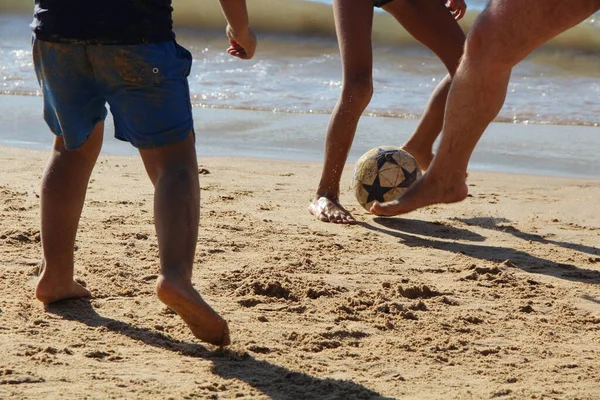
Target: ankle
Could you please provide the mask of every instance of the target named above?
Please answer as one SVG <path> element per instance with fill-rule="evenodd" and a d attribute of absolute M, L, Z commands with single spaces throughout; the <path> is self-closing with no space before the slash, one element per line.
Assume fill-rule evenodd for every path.
<path fill-rule="evenodd" d="M 191 272 L 184 271 L 186 272 L 178 271 L 162 271 L 158 277 L 158 281 L 167 281 L 172 283 L 183 284 L 187 283 L 191 284 Z"/>
<path fill-rule="evenodd" d="M 466 182 L 467 173 L 466 168 L 459 168 L 455 165 L 450 165 L 446 166 L 434 161 L 423 176 L 423 178 L 427 180 L 432 184 L 445 186 L 454 185 Z"/>
<path fill-rule="evenodd" d="M 158 277 L 156 283 L 156 292 L 159 298 L 163 295 L 168 295 L 173 291 L 182 289 L 187 290 L 194 289 L 190 279 L 178 274 L 167 274 L 161 273 Z"/>
<path fill-rule="evenodd" d="M 321 198 L 325 198 L 335 202 L 339 201 L 339 191 L 325 190 L 318 190 L 315 196 L 315 200 L 317 200 Z"/>
<path fill-rule="evenodd" d="M 48 268 L 47 264 L 43 262 L 38 278 L 38 285 L 49 286 L 66 286 L 70 285 L 74 280 L 74 272 L 72 268 L 66 269 L 56 270 L 52 268 Z"/>

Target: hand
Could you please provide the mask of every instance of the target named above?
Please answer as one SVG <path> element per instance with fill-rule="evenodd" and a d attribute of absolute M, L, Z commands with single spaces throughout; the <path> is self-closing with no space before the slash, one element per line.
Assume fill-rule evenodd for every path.
<path fill-rule="evenodd" d="M 240 34 L 241 33 L 234 32 L 229 24 L 225 30 L 230 42 L 230 46 L 227 50 L 228 53 L 233 56 L 242 59 L 251 59 L 254 55 L 257 43 L 257 37 L 249 26 L 246 31 Z"/>
<path fill-rule="evenodd" d="M 459 20 L 465 15 L 467 7 L 465 0 L 447 0 L 445 4 L 446 6 L 450 11 L 453 16 L 457 21 Z"/>

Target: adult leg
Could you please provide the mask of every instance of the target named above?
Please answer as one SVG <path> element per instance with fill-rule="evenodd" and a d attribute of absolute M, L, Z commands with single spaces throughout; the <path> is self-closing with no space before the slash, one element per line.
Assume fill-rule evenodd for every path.
<path fill-rule="evenodd" d="M 205 302 L 193 286 L 191 280 L 198 233 L 200 202 L 200 192 L 194 134 L 190 133 L 184 141 L 153 149 L 139 149 L 147 172 L 155 188 L 154 201 L 155 224 L 158 241 L 161 273 L 158 279 L 156 288 L 159 299 L 177 313 L 199 339 L 217 345 L 228 345 L 230 341 L 227 323 Z"/>
<path fill-rule="evenodd" d="M 35 291 L 36 298 L 44 303 L 48 303 L 71 298 L 86 297 L 90 295 L 88 290 L 73 280 L 74 270 L 74 246 L 80 217 L 84 203 L 88 182 L 102 146 L 103 130 L 104 125 L 101 121 L 95 126 L 91 135 L 80 149 L 72 151 L 66 149 L 62 137 L 55 136 L 53 148 L 42 179 L 40 199 L 41 217 L 41 240 L 43 256 L 41 273 Z"/>
<path fill-rule="evenodd" d="M 373 4 L 369 1 L 350 2 L 343 0 L 334 0 L 333 6 L 337 35 L 341 54 L 343 75 L 342 80 L 342 93 L 335 107 L 328 127 L 325 145 L 324 162 L 321 178 L 315 197 L 309 207 L 309 211 L 318 219 L 325 222 L 342 223 L 356 223 L 355 219 L 339 203 L 339 187 L 342 174 L 360 117 L 370 101 L 373 92 L 372 83 L 372 55 L 371 38 L 373 14 Z"/>
<path fill-rule="evenodd" d="M 409 212 L 431 204 L 457 202 L 466 198 L 468 191 L 465 180 L 468 163 L 475 146 L 486 128 L 496 116 L 503 105 L 512 67 L 545 42 L 587 18 L 600 8 L 600 0 L 573 0 L 566 5 L 562 0 L 491 0 L 468 36 L 464 55 L 453 81 L 448 97 L 442 139 L 438 150 L 428 171 L 396 200 L 381 204 L 375 202 L 370 211 L 379 215 L 395 215 Z"/>
<path fill-rule="evenodd" d="M 392 15 L 412 36 L 436 54 L 446 67 L 448 73 L 434 90 L 430 98 L 417 127 L 413 134 L 403 146 L 404 149 L 414 156 L 422 170 L 427 169 L 433 157 L 433 145 L 442 129 L 446 100 L 452 79 L 462 55 L 465 38 L 464 33 L 446 6 L 440 0 L 395 0 L 383 7 L 385 11 Z"/>

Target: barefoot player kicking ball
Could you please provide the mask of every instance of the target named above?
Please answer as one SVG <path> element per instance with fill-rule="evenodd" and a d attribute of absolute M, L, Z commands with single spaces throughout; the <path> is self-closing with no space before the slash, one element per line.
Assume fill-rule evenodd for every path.
<path fill-rule="evenodd" d="M 373 60 L 371 35 L 373 23 L 374 7 L 380 7 L 396 19 L 404 29 L 438 56 L 448 70 L 448 74 L 435 89 L 414 133 L 402 147 L 415 158 L 421 169 L 426 170 L 432 158 L 433 145 L 442 128 L 447 94 L 462 53 L 465 36 L 457 21 L 463 17 L 466 11 L 466 0 L 363 0 L 357 1 L 333 0 L 335 23 L 342 61 L 342 91 L 332 114 L 326 135 L 324 161 L 320 180 L 314 197 L 307 210 L 317 219 L 324 222 L 344 224 L 355 224 L 356 220 L 339 202 L 341 176 L 350 150 L 360 117 L 370 102 L 373 92 L 372 74 Z"/>

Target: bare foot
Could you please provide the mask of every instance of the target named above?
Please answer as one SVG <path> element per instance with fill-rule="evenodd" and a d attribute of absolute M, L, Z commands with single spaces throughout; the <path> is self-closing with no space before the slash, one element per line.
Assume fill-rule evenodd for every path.
<path fill-rule="evenodd" d="M 198 339 L 219 346 L 226 346 L 230 344 L 230 339 L 228 326 L 226 321 L 203 300 L 199 293 L 195 290 L 191 284 L 180 281 L 171 280 L 162 275 L 157 280 L 156 291 L 159 299 L 166 305 L 179 315 Z"/>
<path fill-rule="evenodd" d="M 422 171 L 426 171 L 428 169 L 431 162 L 434 156 L 430 149 L 424 150 L 418 148 L 414 148 L 407 144 L 401 147 L 401 148 L 413 156 L 419 167 Z"/>
<path fill-rule="evenodd" d="M 459 180 L 447 177 L 433 178 L 426 173 L 414 183 L 401 195 L 393 201 L 382 203 L 374 202 L 371 207 L 370 212 L 376 215 L 385 216 L 392 216 L 407 213 L 429 205 L 443 203 L 455 203 L 463 200 L 467 197 L 468 191 L 465 179 Z"/>
<path fill-rule="evenodd" d="M 333 200 L 323 196 L 317 196 L 308 207 L 309 212 L 318 219 L 324 222 L 327 222 L 343 224 L 355 224 L 356 220 L 352 216 L 346 209 L 342 207 L 336 199 Z"/>
<path fill-rule="evenodd" d="M 36 286 L 35 293 L 36 298 L 43 303 L 47 304 L 63 300 L 90 297 L 91 295 L 87 289 L 78 283 L 70 279 L 65 282 L 61 280 L 57 280 L 52 278 L 47 275 L 45 269 L 41 275 Z"/>

